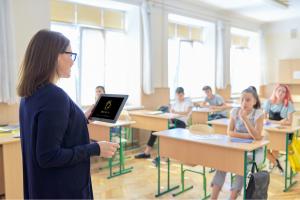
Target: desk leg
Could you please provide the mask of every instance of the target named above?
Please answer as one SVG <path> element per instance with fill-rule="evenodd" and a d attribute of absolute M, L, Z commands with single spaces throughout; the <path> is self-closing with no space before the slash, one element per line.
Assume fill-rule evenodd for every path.
<path fill-rule="evenodd" d="M 132 171 L 133 167 L 132 167 L 125 169 L 124 168 L 124 161 L 125 163 L 124 157 L 124 153 L 123 149 L 124 147 L 122 143 L 122 127 L 119 128 L 120 132 L 118 133 L 119 135 L 119 143 L 120 147 L 119 152 L 119 171 L 116 172 L 112 172 L 112 158 L 109 159 L 109 163 L 110 173 L 109 177 L 107 177 L 108 179 L 125 174 L 130 173 Z M 110 141 L 112 141 L 112 129 L 110 129 Z"/>
<path fill-rule="evenodd" d="M 244 177 L 243 175 L 244 180 L 243 195 L 243 199 L 246 199 L 246 193 L 247 179 L 247 168 L 248 162 L 247 151 L 245 151 L 244 154 Z"/>
<path fill-rule="evenodd" d="M 286 136 L 286 150 L 285 167 L 285 187 L 283 191 L 286 192 L 293 186 L 298 182 L 296 181 L 293 182 L 293 177 L 294 175 L 292 170 L 290 166 L 289 168 L 288 161 L 289 163 L 288 159 L 289 153 L 288 149 L 289 141 L 289 135 L 291 134 L 287 133 Z M 290 170 L 290 174 L 288 177 L 288 168 Z M 289 179 L 289 184 L 288 182 Z"/>
<path fill-rule="evenodd" d="M 160 166 L 161 168 L 160 155 L 160 148 L 159 143 L 160 137 L 157 138 L 158 146 L 158 152 L 157 163 L 158 177 L 158 181 L 157 183 L 158 187 L 157 194 L 154 196 L 157 197 L 161 196 L 178 188 L 179 188 L 179 185 L 175 186 L 172 188 L 170 188 L 170 162 L 169 158 L 167 162 L 168 166 L 167 165 L 168 169 L 168 177 L 167 188 L 166 190 L 162 192 L 160 191 L 161 179 L 161 173 Z"/>

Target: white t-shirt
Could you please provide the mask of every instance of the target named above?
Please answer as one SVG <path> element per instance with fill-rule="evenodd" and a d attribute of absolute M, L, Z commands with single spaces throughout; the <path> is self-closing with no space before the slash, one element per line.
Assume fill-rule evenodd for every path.
<path fill-rule="evenodd" d="M 185 98 L 183 102 L 180 102 L 176 100 L 174 104 L 170 107 L 176 112 L 187 112 L 189 108 L 192 108 L 193 106 L 193 104 L 190 98 Z M 183 116 L 179 118 L 178 119 L 182 121 L 187 125 L 187 122 L 191 114 L 191 112 L 189 113 L 185 116 Z"/>

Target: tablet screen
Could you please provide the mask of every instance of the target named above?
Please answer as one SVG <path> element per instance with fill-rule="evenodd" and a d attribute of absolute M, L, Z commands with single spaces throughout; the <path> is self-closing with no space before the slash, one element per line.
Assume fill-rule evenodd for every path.
<path fill-rule="evenodd" d="M 120 114 L 123 108 L 128 97 L 128 95 L 123 95 L 107 94 L 103 94 L 99 99 L 96 104 L 89 118 L 93 120 L 107 122 L 115 123 L 119 117 Z"/>

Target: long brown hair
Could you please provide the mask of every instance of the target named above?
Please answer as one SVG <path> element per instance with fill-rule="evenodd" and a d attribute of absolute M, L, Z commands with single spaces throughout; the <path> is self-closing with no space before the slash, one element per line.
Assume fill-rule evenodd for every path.
<path fill-rule="evenodd" d="M 26 50 L 23 62 L 20 68 L 19 77 L 19 82 L 17 87 L 17 91 L 18 95 L 22 97 L 26 97 L 30 96 L 40 87 L 46 84 L 51 82 L 55 75 L 58 57 L 60 53 L 64 53 L 70 43 L 69 39 L 68 39 L 63 35 L 61 33 L 48 30 L 40 30 L 34 35 L 29 44 Z"/>

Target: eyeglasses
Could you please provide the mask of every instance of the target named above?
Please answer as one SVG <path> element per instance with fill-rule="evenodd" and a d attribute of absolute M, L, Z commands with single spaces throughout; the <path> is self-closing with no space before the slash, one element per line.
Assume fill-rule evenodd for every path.
<path fill-rule="evenodd" d="M 70 54 L 72 60 L 75 61 L 77 56 L 77 53 L 65 51 L 62 53 L 69 54 Z"/>

